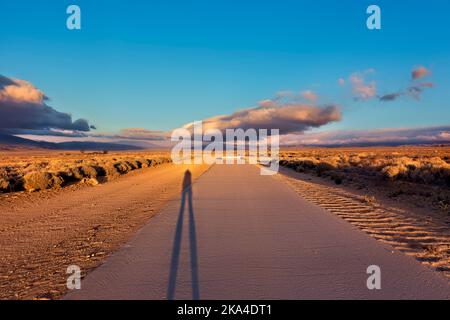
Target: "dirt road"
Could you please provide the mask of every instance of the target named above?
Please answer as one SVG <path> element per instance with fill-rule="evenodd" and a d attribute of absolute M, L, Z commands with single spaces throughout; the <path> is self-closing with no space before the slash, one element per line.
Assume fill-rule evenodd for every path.
<path fill-rule="evenodd" d="M 143 227 L 134 238 L 82 281 L 81 290 L 73 290 L 64 298 L 71 299 L 305 299 L 387 299 L 450 298 L 450 285 L 446 278 L 422 265 L 413 259 L 395 250 L 391 246 L 376 241 L 345 221 L 300 197 L 287 183 L 269 176 L 260 176 L 258 167 L 247 165 L 214 165 L 189 188 L 171 200 L 162 212 Z M 367 268 L 371 265 L 379 266 L 381 271 L 381 290 L 371 290 L 367 289 Z M 185 184 L 189 185 L 191 179 L 185 175 Z"/>
<path fill-rule="evenodd" d="M 66 289 L 66 270 L 69 265 L 79 265 L 84 274 L 101 263 L 108 255 L 131 237 L 151 217 L 161 210 L 167 201 L 180 192 L 184 173 L 189 167 L 194 179 L 204 172 L 209 166 L 177 166 L 170 164 L 165 165 L 139 170 L 102 185 L 95 186 L 77 185 L 58 190 L 51 190 L 33 193 L 5 194 L 0 196 L 0 299 L 58 298 Z"/>

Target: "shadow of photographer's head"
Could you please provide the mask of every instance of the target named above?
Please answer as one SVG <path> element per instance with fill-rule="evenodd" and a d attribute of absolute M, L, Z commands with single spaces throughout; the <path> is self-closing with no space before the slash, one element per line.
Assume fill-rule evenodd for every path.
<path fill-rule="evenodd" d="M 188 189 L 191 186 L 192 182 L 192 175 L 190 171 L 191 170 L 186 170 L 184 176 L 182 188 L 184 190 Z"/>

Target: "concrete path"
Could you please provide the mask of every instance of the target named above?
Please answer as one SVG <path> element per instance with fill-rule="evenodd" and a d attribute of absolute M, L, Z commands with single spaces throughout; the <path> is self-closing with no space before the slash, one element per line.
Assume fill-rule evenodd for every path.
<path fill-rule="evenodd" d="M 81 290 L 73 291 L 66 295 L 66 299 L 298 299 L 389 299 L 450 298 L 450 287 L 448 280 L 401 253 L 395 251 L 389 246 L 378 242 L 334 215 L 302 199 L 286 184 L 269 176 L 260 176 L 258 167 L 249 165 L 215 165 L 177 198 L 172 200 L 162 212 L 147 223 L 132 240 L 83 280 Z M 368 265 L 378 265 L 381 269 L 381 290 L 368 290 L 366 283 L 369 276 L 366 272 Z M 185 185 L 190 184 L 190 177 L 185 176 Z"/>

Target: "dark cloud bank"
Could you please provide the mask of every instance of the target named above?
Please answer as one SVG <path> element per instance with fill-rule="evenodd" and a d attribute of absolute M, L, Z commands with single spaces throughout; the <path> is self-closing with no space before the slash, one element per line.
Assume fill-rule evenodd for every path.
<path fill-rule="evenodd" d="M 89 124 L 87 120 L 83 119 L 72 120 L 72 116 L 66 113 L 60 112 L 47 104 L 48 99 L 46 95 L 36 88 L 31 83 L 21 80 L 16 80 L 0 75 L 0 131 L 5 131 L 9 132 L 29 130 L 46 130 L 53 129 L 86 132 L 96 128 Z"/>

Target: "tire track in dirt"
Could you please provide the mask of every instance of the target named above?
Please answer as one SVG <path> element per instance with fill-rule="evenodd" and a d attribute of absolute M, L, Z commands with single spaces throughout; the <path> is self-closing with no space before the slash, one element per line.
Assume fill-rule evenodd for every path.
<path fill-rule="evenodd" d="M 307 200 L 318 205 L 335 214 L 357 227 L 372 237 L 393 247 L 442 273 L 450 279 L 450 230 L 446 223 L 430 217 L 424 217 L 414 213 L 396 208 L 385 206 L 377 202 L 372 198 L 352 193 L 341 188 L 324 185 L 304 180 L 301 175 L 289 169 L 281 168 L 278 177 L 291 185 L 298 194 Z"/>

